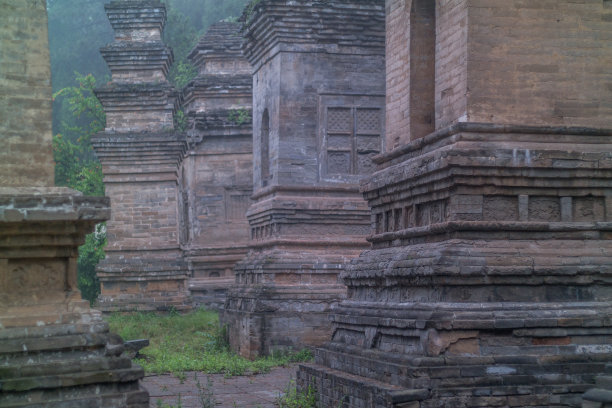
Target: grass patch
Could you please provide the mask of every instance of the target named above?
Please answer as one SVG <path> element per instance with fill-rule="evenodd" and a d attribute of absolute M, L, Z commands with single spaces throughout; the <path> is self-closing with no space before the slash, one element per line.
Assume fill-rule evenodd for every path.
<path fill-rule="evenodd" d="M 290 363 L 308 361 L 312 359 L 312 355 L 308 349 L 295 353 L 280 353 L 250 361 L 237 355 L 229 350 L 224 330 L 220 329 L 217 312 L 198 310 L 187 314 L 180 314 L 173 312 L 163 315 L 152 313 L 113 314 L 107 317 L 112 331 L 117 333 L 125 340 L 148 338 L 151 344 L 140 351 L 140 358 L 134 359 L 148 373 L 173 373 L 179 377 L 184 376 L 184 371 L 198 371 L 208 373 L 222 373 L 229 376 L 268 372 L 273 367 L 284 366 Z"/>

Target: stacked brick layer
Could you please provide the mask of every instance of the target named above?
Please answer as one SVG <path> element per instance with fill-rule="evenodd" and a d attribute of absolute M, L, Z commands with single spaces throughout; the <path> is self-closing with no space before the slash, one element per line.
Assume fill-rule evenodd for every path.
<path fill-rule="evenodd" d="M 363 238 L 369 226 L 366 205 L 350 188 L 346 190 L 298 187 L 291 188 L 273 187 L 271 196 L 252 205 L 248 212 L 252 241 L 249 254 L 235 266 L 236 283 L 229 291 L 221 319 L 228 327 L 231 347 L 242 355 L 250 358 L 280 350 L 300 349 L 305 346 L 319 344 L 330 335 L 328 316 L 331 307 L 345 296 L 345 288 L 338 282 L 338 275 L 351 258 L 355 257 L 367 246 Z"/>
<path fill-rule="evenodd" d="M 612 407 L 612 365 L 607 364 L 605 373 L 596 377 L 595 380 L 595 387 L 587 391 L 583 396 L 581 408 L 608 408 Z"/>
<path fill-rule="evenodd" d="M 292 51 L 308 50 L 313 45 L 332 53 L 379 54 L 381 50 L 380 46 L 384 41 L 384 32 L 381 28 L 381 22 L 384 18 L 381 12 L 381 2 L 374 0 L 367 0 L 358 2 L 347 0 L 328 2 L 307 1 L 296 3 L 280 0 L 268 0 L 257 2 L 246 8 L 241 18 L 245 22 L 244 35 L 248 40 L 244 46 L 244 53 L 256 70 L 259 68 L 261 59 L 281 50 Z M 290 19 L 286 18 L 290 14 Z"/>
<path fill-rule="evenodd" d="M 205 35 L 201 37 L 198 43 L 190 53 L 188 57 L 193 64 L 199 68 L 200 74 L 211 73 L 238 74 L 244 71 L 243 73 L 249 73 L 249 67 L 242 53 L 243 36 L 239 33 L 240 23 L 225 22 L 221 21 L 214 24 L 208 29 Z M 225 63 L 220 64 L 221 60 Z"/>

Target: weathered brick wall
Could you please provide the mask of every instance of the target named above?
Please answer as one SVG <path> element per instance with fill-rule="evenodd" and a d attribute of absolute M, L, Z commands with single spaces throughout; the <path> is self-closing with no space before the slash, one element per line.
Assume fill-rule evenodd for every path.
<path fill-rule="evenodd" d="M 106 187 L 107 193 L 111 200 L 111 205 L 119 210 L 112 212 L 111 220 L 107 222 L 108 250 L 136 250 L 157 249 L 171 247 L 178 247 L 178 216 L 177 193 L 178 189 L 174 180 L 164 182 L 148 183 L 108 183 Z"/>
<path fill-rule="evenodd" d="M 382 95 L 380 84 L 384 82 L 383 59 L 379 57 L 352 55 L 338 55 L 299 53 L 282 53 L 277 64 L 267 73 L 277 77 L 281 77 L 278 118 L 280 125 L 277 133 L 272 108 L 268 108 L 270 116 L 270 145 L 272 184 L 308 184 L 325 183 L 331 179 L 325 173 L 326 159 L 324 151 L 322 130 L 325 111 L 318 112 L 326 106 L 359 106 L 377 108 L 382 112 L 381 103 L 373 100 Z M 358 181 L 357 171 L 335 176 L 333 182 L 353 183 Z M 326 94 L 345 95 L 345 102 L 338 99 L 328 104 L 324 100 Z M 381 144 L 379 140 L 374 148 L 379 153 Z M 354 102 L 354 95 L 362 96 L 361 100 Z M 359 89 L 354 89 L 351 84 L 359 84 Z M 255 93 L 255 99 L 264 97 Z M 264 105 L 255 101 L 254 106 Z M 264 79 L 264 83 L 275 81 Z M 256 135 L 259 128 L 254 127 Z M 380 120 L 379 128 L 375 131 L 380 132 Z M 305 87 L 305 83 L 311 84 Z"/>
<path fill-rule="evenodd" d="M 609 2 L 594 0 L 577 3 L 568 1 L 545 1 L 533 2 L 515 1 L 443 0 L 439 2 L 435 18 L 435 50 L 431 49 L 426 32 L 418 28 L 420 16 L 419 7 L 426 3 L 387 0 L 387 25 L 390 30 L 387 39 L 387 151 L 427 133 L 427 127 L 420 127 L 427 120 L 427 111 L 420 112 L 430 101 L 422 96 L 424 85 L 430 82 L 425 76 L 427 57 L 435 51 L 435 128 L 439 129 L 458 122 L 478 122 L 511 124 L 584 126 L 607 127 L 612 113 L 612 106 L 604 101 L 612 100 L 612 74 L 608 68 L 612 59 L 612 50 L 605 45 L 610 39 L 609 28 L 612 12 Z"/>
<path fill-rule="evenodd" d="M 427 0 L 417 0 L 410 2 L 395 0 L 389 0 L 386 4 L 386 24 L 390 29 L 389 34 L 386 38 L 386 68 L 387 72 L 386 113 L 386 120 L 388 124 L 386 136 L 386 148 L 390 150 L 411 140 L 425 136 L 434 130 L 434 81 L 435 59 L 435 4 Z"/>
<path fill-rule="evenodd" d="M 106 130 L 110 132 L 150 131 L 153 132 L 166 131 L 173 128 L 173 116 L 172 111 L 152 110 L 147 112 L 137 111 L 124 111 L 118 114 L 108 112 L 107 117 Z"/>
<path fill-rule="evenodd" d="M 251 202 L 249 197 L 252 193 L 252 156 L 250 152 L 250 142 L 237 140 L 236 142 L 226 141 L 217 144 L 216 149 L 207 144 L 202 145 L 193 154 L 186 158 L 183 165 L 190 172 L 185 181 L 186 188 L 192 192 L 190 199 L 191 212 L 188 220 L 190 232 L 190 244 L 195 247 L 201 246 L 210 247 L 224 243 L 228 247 L 247 244 L 249 239 L 249 229 L 245 213 Z"/>
<path fill-rule="evenodd" d="M 410 67 L 409 61 L 410 55 L 410 49 L 406 46 L 409 42 L 409 12 L 406 0 L 386 0 L 386 23 L 388 34 L 386 38 L 386 143 L 386 149 L 390 150 L 408 141 L 410 123 L 408 114 L 410 101 L 409 85 Z"/>
<path fill-rule="evenodd" d="M 610 2 L 601 0 L 569 1 L 549 0 L 545 1 L 495 0 L 489 1 L 469 0 L 468 69 L 468 121 L 482 122 L 512 123 L 602 127 L 610 127 L 612 114 L 612 49 L 609 45 L 612 41 L 612 6 Z"/>
<path fill-rule="evenodd" d="M 254 165 L 253 182 L 253 186 L 255 190 L 262 187 L 264 183 L 262 179 L 262 160 L 268 160 L 270 170 L 276 167 L 273 158 L 277 156 L 277 143 L 270 143 L 269 148 L 269 154 L 267 158 L 263 158 L 262 151 L 262 120 L 265 109 L 268 111 L 269 125 L 269 141 L 278 140 L 280 107 L 280 79 L 281 65 L 280 58 L 275 58 L 264 65 L 254 73 L 253 80 L 253 94 L 254 98 L 253 109 L 253 159 Z"/>
<path fill-rule="evenodd" d="M 51 143 L 52 134 L 51 123 L 51 97 L 50 66 L 48 42 L 46 4 L 45 0 L 32 0 L 22 1 L 0 0 L 0 144 L 0 186 L 52 186 L 54 179 L 54 167 Z"/>
<path fill-rule="evenodd" d="M 468 37 L 468 17 L 467 0 L 442 0 L 439 5 L 436 17 L 436 51 L 435 93 L 436 129 L 442 128 L 458 121 L 465 116 L 466 112 L 467 75 L 466 56 Z"/>

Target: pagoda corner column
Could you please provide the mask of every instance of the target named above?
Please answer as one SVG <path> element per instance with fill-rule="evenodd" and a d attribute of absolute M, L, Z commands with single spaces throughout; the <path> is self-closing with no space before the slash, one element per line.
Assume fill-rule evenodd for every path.
<path fill-rule="evenodd" d="M 106 129 L 93 138 L 94 149 L 102 164 L 107 193 L 113 206 L 113 213 L 107 225 L 108 244 L 105 258 L 99 265 L 97 270 L 101 285 L 99 308 L 106 312 L 120 310 L 147 310 L 186 309 L 188 270 L 180 249 L 181 207 L 180 177 L 181 165 L 187 146 L 184 135 L 174 131 L 173 119 L 177 106 L 178 94 L 165 78 L 173 59 L 172 51 L 162 43 L 162 34 L 166 18 L 165 5 L 158 1 L 112 1 L 104 7 L 115 34 L 114 42 L 102 48 L 101 53 L 112 72 L 112 81 L 96 90 L 107 116 Z"/>

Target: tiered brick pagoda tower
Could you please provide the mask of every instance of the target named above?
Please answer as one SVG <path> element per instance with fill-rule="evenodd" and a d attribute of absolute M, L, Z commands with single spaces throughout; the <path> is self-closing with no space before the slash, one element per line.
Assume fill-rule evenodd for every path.
<path fill-rule="evenodd" d="M 546 2 L 447 0 L 387 0 L 387 152 L 375 159 L 380 169 L 361 186 L 376 221 L 369 240 L 373 245 L 341 274 L 349 295 L 332 313 L 334 327 L 330 343 L 316 352 L 316 364 L 300 367 L 299 385 L 316 387 L 323 406 L 366 407 L 580 407 L 582 394 L 612 358 L 612 91 L 610 74 L 612 26 L 610 5 L 600 1 L 577 2 L 566 0 Z"/>
<path fill-rule="evenodd" d="M 140 388 L 138 381 L 144 374 L 140 367 L 133 366 L 129 358 L 122 357 L 123 341 L 109 332 L 100 312 L 90 309 L 87 301 L 82 300 L 77 285 L 77 268 L 78 246 L 84 242 L 85 234 L 93 231 L 95 224 L 109 218 L 109 200 L 104 197 L 84 197 L 77 191 L 53 186 L 53 169 L 51 115 L 51 91 L 46 6 L 45 2 L 12 1 L 9 6 L 4 1 L 0 18 L 0 116 L 0 138 L 3 144 L 0 154 L 0 406 L 7 408 L 40 407 L 145 408 L 149 406 L 148 393 Z"/>
<path fill-rule="evenodd" d="M 180 165 L 187 147 L 184 135 L 174 132 L 173 118 L 179 96 L 165 78 L 172 59 L 172 53 L 163 43 L 161 37 L 166 18 L 165 4 L 154 0 L 116 0 L 104 6 L 115 33 L 115 41 L 100 50 L 112 73 L 112 82 L 96 90 L 96 94 L 103 105 L 107 116 L 106 131 L 93 138 L 94 147 L 103 167 L 105 186 L 113 207 L 112 217 L 107 225 L 108 242 L 106 259 L 101 262 L 98 269 L 102 292 L 99 298 L 100 308 L 104 311 L 131 309 L 150 310 L 186 307 L 188 267 L 182 259 L 179 240 L 182 197 L 180 190 Z"/>
<path fill-rule="evenodd" d="M 381 151 L 384 117 L 384 17 L 382 1 L 292 2 L 281 0 L 262 0 L 244 12 L 245 55 L 253 67 L 253 120 L 254 202 L 247 212 L 251 233 L 251 252 L 235 267 L 236 283 L 228 295 L 221 321 L 228 325 L 231 347 L 244 356 L 252 357 L 279 349 L 297 348 L 322 342 L 330 334 L 329 307 L 344 296 L 345 288 L 338 281 L 338 274 L 352 257 L 356 257 L 366 245 L 365 237 L 370 225 L 369 211 L 358 190 L 358 180 L 372 171 L 371 157 Z"/>
<path fill-rule="evenodd" d="M 189 289 L 193 303 L 218 308 L 223 306 L 226 291 L 234 282 L 233 266 L 246 255 L 249 241 L 249 228 L 246 214 L 252 192 L 252 127 L 251 123 L 252 91 L 251 67 L 242 54 L 241 46 L 243 39 L 239 31 L 240 23 L 220 22 L 211 26 L 188 57 L 198 69 L 198 76 L 184 89 L 182 104 L 186 117 L 189 149 L 183 162 L 184 220 L 184 255 L 190 270 Z"/>

